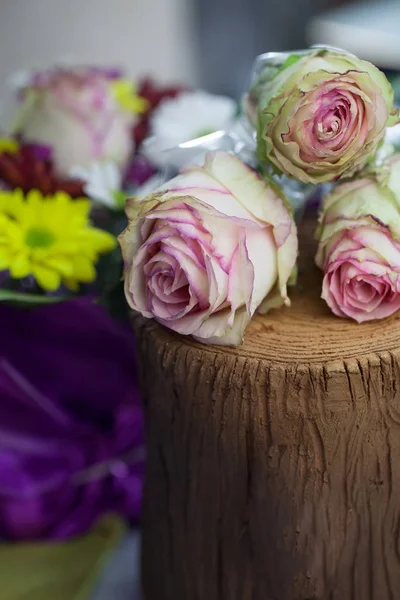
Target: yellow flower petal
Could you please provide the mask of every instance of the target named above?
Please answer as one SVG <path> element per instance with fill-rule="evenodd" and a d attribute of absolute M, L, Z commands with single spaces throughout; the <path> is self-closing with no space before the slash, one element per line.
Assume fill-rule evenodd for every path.
<path fill-rule="evenodd" d="M 79 282 L 91 282 L 97 277 L 94 265 L 100 254 L 113 249 L 116 245 L 115 237 L 104 231 L 95 228 L 89 223 L 90 202 L 84 198 L 74 201 L 64 192 L 58 192 L 53 196 L 45 197 L 37 190 L 30 191 L 25 198 L 20 190 L 10 192 L 0 192 L 0 269 L 9 269 L 13 278 L 21 278 L 31 273 L 44 290 L 56 290 L 64 280 L 75 290 Z"/>
<path fill-rule="evenodd" d="M 57 290 L 60 286 L 61 282 L 61 278 L 59 274 L 52 269 L 38 264 L 34 264 L 36 265 L 32 265 L 32 274 L 38 283 L 44 290 L 49 291 L 53 291 Z"/>
<path fill-rule="evenodd" d="M 82 232 L 82 240 L 99 253 L 108 252 L 116 247 L 116 240 L 114 236 L 107 232 L 99 229 L 89 228 Z"/>
<path fill-rule="evenodd" d="M 71 277 L 74 273 L 74 268 L 73 264 L 71 260 L 65 257 L 54 257 L 46 259 L 46 266 L 53 269 L 59 273 L 64 278 Z"/>
<path fill-rule="evenodd" d="M 75 260 L 74 267 L 74 275 L 76 279 L 82 282 L 88 283 L 94 281 L 97 274 L 92 262 L 85 257 L 81 256 L 83 257 L 79 257 Z"/>
<path fill-rule="evenodd" d="M 19 279 L 27 276 L 30 274 L 31 270 L 30 262 L 28 256 L 25 252 L 21 251 L 20 253 L 16 254 L 13 258 L 9 267 L 11 277 L 15 279 Z"/>
<path fill-rule="evenodd" d="M 0 245 L 0 270 L 3 270 L 8 269 L 11 261 L 12 256 L 9 250 L 6 246 Z"/>
<path fill-rule="evenodd" d="M 20 146 L 17 140 L 12 138 L 0 138 L 0 153 L 16 154 L 19 150 Z"/>
<path fill-rule="evenodd" d="M 111 89 L 115 99 L 124 110 L 137 114 L 145 113 L 149 108 L 149 104 L 148 100 L 136 94 L 136 86 L 129 79 L 116 79 L 111 84 Z"/>
<path fill-rule="evenodd" d="M 17 190 L 9 191 L 0 190 L 0 213 L 11 214 L 15 211 L 15 209 L 23 195 L 21 190 Z"/>
<path fill-rule="evenodd" d="M 78 292 L 79 290 L 79 282 L 75 280 L 66 278 L 63 282 L 67 288 L 74 292 Z"/>

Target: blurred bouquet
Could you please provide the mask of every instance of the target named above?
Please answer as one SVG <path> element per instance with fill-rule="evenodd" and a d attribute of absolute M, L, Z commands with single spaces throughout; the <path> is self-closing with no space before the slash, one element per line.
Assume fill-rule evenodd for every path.
<path fill-rule="evenodd" d="M 14 77 L 18 106 L 13 128 L 0 139 L 0 226 L 2 233 L 0 240 L 0 299 L 31 305 L 56 302 L 87 293 L 94 295 L 117 316 L 122 317 L 125 310 L 121 285 L 122 263 L 116 237 L 127 224 L 124 212 L 126 198 L 133 196 L 144 196 L 176 173 L 182 165 L 180 159 L 174 160 L 171 153 L 177 145 L 228 127 L 232 124 L 238 110 L 234 100 L 176 86 L 162 87 L 147 78 L 137 85 L 125 78 L 119 69 L 77 66 L 69 68 L 57 67 Z"/>
<path fill-rule="evenodd" d="M 117 69 L 91 67 L 55 68 L 18 76 L 16 95 L 18 106 L 13 128 L 0 139 L 0 216 L 2 235 L 0 242 L 0 299 L 29 305 L 46 304 L 89 293 L 99 298 L 117 314 L 121 313 L 122 302 L 112 306 L 115 297 L 118 301 L 121 275 L 121 258 L 115 237 L 124 227 L 126 222 L 124 212 L 125 200 L 157 173 L 149 160 L 139 153 L 143 139 L 148 135 L 153 112 L 163 100 L 177 96 L 183 89 L 176 87 L 163 88 L 146 79 L 137 87 Z"/>
<path fill-rule="evenodd" d="M 116 513 L 133 523 L 139 520 L 144 466 L 143 414 L 136 376 L 134 339 L 127 325 L 121 278 L 123 261 L 115 238 L 126 225 L 125 199 L 157 175 L 157 168 L 141 152 L 142 142 L 149 135 L 154 111 L 166 100 L 184 93 L 182 88 L 163 88 L 148 79 L 136 86 L 116 69 L 78 67 L 57 68 L 25 75 L 17 90 L 18 107 L 14 127 L 0 138 L 0 319 L 3 331 L 0 358 L 0 395 L 2 406 L 0 421 L 0 462 L 2 470 L 0 485 L 0 538 L 16 540 L 64 538 L 87 531 L 103 513 Z"/>
<path fill-rule="evenodd" d="M 16 118 L 12 128 L 0 138 L 0 320 L 3 324 L 2 349 L 0 359 L 0 391 L 3 410 L 0 419 L 0 459 L 3 475 L 0 485 L 0 536 L 9 539 L 62 538 L 86 531 L 102 513 L 115 512 L 133 522 L 139 518 L 144 465 L 143 418 L 135 371 L 134 345 L 131 333 L 106 312 L 123 322 L 127 315 L 122 286 L 122 256 L 115 239 L 128 223 L 124 212 L 127 196 L 144 196 L 180 167 L 168 158 L 170 149 L 199 135 L 205 135 L 231 124 L 238 108 L 232 100 L 178 87 L 163 87 L 146 78 L 136 86 L 117 69 L 78 66 L 34 72 L 18 77 Z"/>

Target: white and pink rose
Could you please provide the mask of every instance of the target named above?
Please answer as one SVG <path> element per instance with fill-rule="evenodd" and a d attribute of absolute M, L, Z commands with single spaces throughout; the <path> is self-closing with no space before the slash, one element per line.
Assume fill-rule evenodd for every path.
<path fill-rule="evenodd" d="M 270 162 L 280 171 L 305 183 L 318 183 L 334 181 L 343 176 L 350 177 L 362 168 L 374 155 L 385 133 L 385 128 L 398 122 L 398 111 L 393 108 L 393 89 L 384 74 L 372 64 L 347 53 L 324 49 L 290 56 L 282 69 L 275 73 L 270 70 L 261 73 L 248 95 L 245 103 L 246 111 L 257 130 L 257 152 L 260 160 Z"/>
<path fill-rule="evenodd" d="M 334 314 L 360 322 L 387 317 L 400 309 L 400 155 L 395 155 L 383 166 L 379 177 L 362 178 L 338 186 L 324 199 L 318 234 L 319 242 L 316 263 L 324 272 L 322 295 Z"/>
<path fill-rule="evenodd" d="M 245 329 L 256 309 L 261 312 L 284 303 L 288 306 L 287 283 L 297 260 L 297 237 L 296 226 L 278 190 L 266 182 L 237 158 L 223 151 L 207 155 L 204 166 L 190 168 L 159 188 L 155 193 L 141 201 L 133 199 L 128 204 L 129 225 L 120 237 L 124 262 L 125 294 L 130 306 L 147 318 L 153 318 L 165 326 L 179 333 L 192 336 L 203 343 L 236 345 L 242 342 Z"/>
<path fill-rule="evenodd" d="M 56 69 L 36 73 L 32 79 L 21 91 L 22 102 L 17 119 L 15 130 L 25 141 L 50 146 L 55 167 L 59 174 L 67 177 L 73 167 L 86 167 L 97 161 L 111 161 L 117 164 L 121 169 L 125 167 L 134 149 L 132 127 L 136 118 L 133 112 L 123 107 L 114 92 L 115 84 L 122 80 L 118 78 L 118 74 L 103 69 L 89 68 L 76 68 L 74 69 Z"/>

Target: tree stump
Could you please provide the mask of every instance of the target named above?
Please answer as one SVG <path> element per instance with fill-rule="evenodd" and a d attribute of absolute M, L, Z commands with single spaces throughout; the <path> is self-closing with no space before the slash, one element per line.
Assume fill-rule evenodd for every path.
<path fill-rule="evenodd" d="M 141 362 L 143 392 L 147 410 L 148 458 L 143 523 L 143 585 L 146 600 L 396 600 L 400 598 L 400 316 L 361 325 L 334 317 L 320 297 L 321 275 L 313 266 L 310 232 L 306 227 L 302 270 L 296 290 L 292 294 L 292 308 L 275 311 L 264 317 L 255 317 L 248 329 L 244 345 L 238 348 L 209 347 L 167 331 L 153 321 L 133 317 Z"/>

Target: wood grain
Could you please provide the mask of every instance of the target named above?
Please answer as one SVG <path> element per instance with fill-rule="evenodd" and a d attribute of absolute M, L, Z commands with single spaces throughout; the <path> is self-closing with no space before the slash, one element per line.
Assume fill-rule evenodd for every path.
<path fill-rule="evenodd" d="M 147 409 L 148 461 L 143 524 L 143 582 L 146 600 L 398 600 L 400 594 L 400 317 L 359 325 L 333 317 L 319 297 L 320 275 L 312 266 L 310 235 L 307 225 L 303 231 L 303 266 L 291 310 L 276 311 L 264 317 L 256 317 L 247 331 L 245 345 L 232 349 L 203 346 L 165 330 L 152 321 L 133 317 L 142 368 L 142 384 Z"/>

